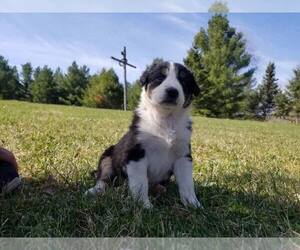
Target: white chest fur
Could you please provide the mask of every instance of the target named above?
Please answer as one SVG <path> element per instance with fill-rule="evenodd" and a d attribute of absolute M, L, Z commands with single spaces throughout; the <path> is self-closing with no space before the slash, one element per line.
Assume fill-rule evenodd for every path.
<path fill-rule="evenodd" d="M 137 139 L 142 145 L 145 150 L 148 167 L 147 171 L 148 175 L 148 181 L 151 183 L 157 183 L 167 178 L 173 167 L 175 161 L 189 153 L 189 147 L 191 132 L 187 127 L 190 120 L 188 113 L 173 114 L 169 116 L 159 116 L 148 111 L 144 112 L 140 110 L 139 113 L 141 119 L 139 123 L 138 130 L 139 131 Z"/>

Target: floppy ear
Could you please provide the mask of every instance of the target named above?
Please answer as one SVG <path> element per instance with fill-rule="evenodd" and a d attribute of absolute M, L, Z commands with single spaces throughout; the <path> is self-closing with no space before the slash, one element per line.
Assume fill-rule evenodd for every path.
<path fill-rule="evenodd" d="M 149 69 L 146 69 L 142 74 L 140 78 L 140 82 L 139 80 L 141 86 L 143 87 L 148 83 Z"/>
<path fill-rule="evenodd" d="M 194 80 L 193 84 L 194 88 L 193 86 L 193 92 L 194 96 L 198 96 L 200 93 L 200 89 L 195 80 Z"/>
<path fill-rule="evenodd" d="M 198 96 L 200 93 L 200 89 L 198 85 L 195 80 L 194 76 L 192 72 L 190 72 L 191 76 L 190 77 L 190 84 L 192 91 L 192 92 L 194 96 Z"/>

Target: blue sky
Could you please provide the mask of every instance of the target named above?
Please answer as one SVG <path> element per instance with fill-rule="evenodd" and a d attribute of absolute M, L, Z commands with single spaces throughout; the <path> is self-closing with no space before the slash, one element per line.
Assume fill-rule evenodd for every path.
<path fill-rule="evenodd" d="M 164 59 L 181 62 L 192 43 L 195 33 L 202 27 L 206 27 L 210 15 L 206 13 L 170 13 L 53 13 L 28 13 L 24 14 L 8 13 L 0 13 L 0 29 L 1 33 L 0 48 L 0 54 L 8 58 L 10 64 L 19 66 L 29 60 L 35 67 L 46 64 L 53 68 L 60 66 L 64 71 L 74 59 L 80 64 L 85 64 L 91 69 L 91 73 L 95 73 L 103 67 L 113 67 L 122 81 L 122 69 L 110 59 L 111 55 L 119 57 L 123 45 L 127 45 L 129 61 L 137 66 L 137 69 L 128 69 L 128 80 L 133 81 L 137 79 L 146 65 L 156 57 L 163 57 Z M 256 77 L 259 83 L 268 61 L 274 61 L 277 66 L 277 77 L 281 86 L 285 85 L 292 75 L 292 69 L 300 64 L 300 14 L 294 13 L 230 13 L 229 19 L 232 26 L 243 32 L 247 41 L 248 51 L 254 56 L 252 64 L 257 67 Z"/>
<path fill-rule="evenodd" d="M 207 12 L 208 9 L 215 0 L 161 0 L 157 1 L 153 0 L 152 1 L 146 0 L 1 0 L 0 8 L 0 12 L 169 12 Z M 270 12 L 300 12 L 300 0 L 227 0 L 227 2 L 231 12 Z"/>

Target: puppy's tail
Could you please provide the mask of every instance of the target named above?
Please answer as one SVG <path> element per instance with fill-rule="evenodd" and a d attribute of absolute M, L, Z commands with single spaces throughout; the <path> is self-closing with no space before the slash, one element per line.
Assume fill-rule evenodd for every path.
<path fill-rule="evenodd" d="M 111 160 L 112 154 L 115 146 L 113 145 L 112 145 L 104 151 L 99 160 L 98 163 L 97 169 L 90 172 L 91 177 L 95 179 L 95 180 L 100 179 L 103 171 L 102 170 L 106 168 L 111 169 L 112 169 L 112 165 L 111 161 L 109 163 L 109 159 Z"/>
<path fill-rule="evenodd" d="M 105 150 L 101 156 L 98 163 L 98 169 L 93 171 L 90 173 L 92 177 L 96 180 L 96 185 L 85 192 L 86 195 L 94 195 L 105 192 L 105 190 L 107 186 L 109 181 L 113 179 L 115 174 L 114 171 L 112 164 L 112 156 L 114 148 L 114 146 L 111 146 Z"/>

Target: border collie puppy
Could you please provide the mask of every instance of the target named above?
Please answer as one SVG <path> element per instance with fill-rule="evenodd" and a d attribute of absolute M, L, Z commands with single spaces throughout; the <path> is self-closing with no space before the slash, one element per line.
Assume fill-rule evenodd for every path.
<path fill-rule="evenodd" d="M 149 66 L 141 76 L 140 81 L 142 88 L 140 102 L 134 113 L 132 122 L 127 133 L 121 139 L 117 144 L 106 149 L 100 158 L 98 166 L 96 185 L 85 193 L 88 194 L 94 194 L 103 193 L 109 184 L 118 176 L 123 176 L 128 178 L 129 188 L 132 194 L 135 199 L 142 202 L 145 208 L 152 207 L 148 194 L 149 188 L 164 189 L 163 185 L 174 175 L 177 182 L 182 203 L 186 206 L 202 207 L 195 194 L 192 174 L 193 170 L 190 139 L 191 137 L 191 131 L 190 106 L 193 96 L 197 96 L 200 92 L 192 74 L 186 67 L 178 63 L 159 61 Z"/>

